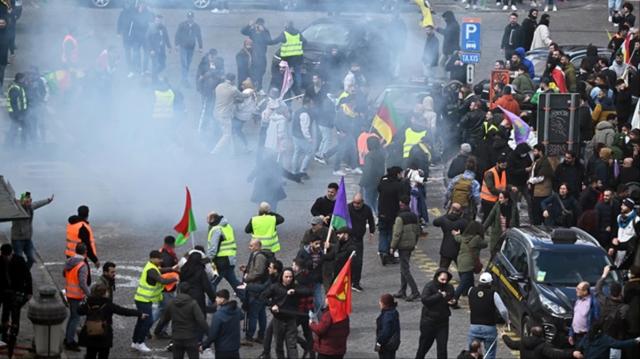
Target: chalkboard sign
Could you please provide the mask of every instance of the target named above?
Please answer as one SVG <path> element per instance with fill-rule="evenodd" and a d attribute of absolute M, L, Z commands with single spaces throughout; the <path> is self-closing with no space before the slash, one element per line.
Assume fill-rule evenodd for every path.
<path fill-rule="evenodd" d="M 578 120 L 575 114 L 579 101 L 579 94 L 563 94 L 547 93 L 540 95 L 537 114 L 537 124 L 538 142 L 546 146 L 548 156 L 562 156 L 567 150 L 571 150 L 578 154 L 580 148 L 579 127 Z"/>

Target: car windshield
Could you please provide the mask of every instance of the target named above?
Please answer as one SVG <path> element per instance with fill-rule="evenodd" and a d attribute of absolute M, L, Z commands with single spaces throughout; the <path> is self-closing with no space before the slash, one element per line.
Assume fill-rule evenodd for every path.
<path fill-rule="evenodd" d="M 533 271 L 534 279 L 539 283 L 566 286 L 574 286 L 583 280 L 593 284 L 600 278 L 604 266 L 611 264 L 605 253 L 600 250 L 594 249 L 575 251 L 534 251 L 533 256 L 533 260 L 534 266 Z M 614 281 L 618 281 L 617 273 L 612 271 L 610 275 Z"/>
<path fill-rule="evenodd" d="M 346 46 L 348 41 L 349 32 L 347 28 L 341 24 L 329 23 L 317 23 L 319 24 L 314 24 L 305 29 L 302 33 L 303 36 L 307 41 L 327 45 Z"/>

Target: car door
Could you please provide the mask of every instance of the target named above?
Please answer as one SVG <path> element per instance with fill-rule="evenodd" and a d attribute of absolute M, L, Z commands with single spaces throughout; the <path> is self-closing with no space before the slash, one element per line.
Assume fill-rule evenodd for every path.
<path fill-rule="evenodd" d="M 503 245 L 504 251 L 504 268 L 500 277 L 501 284 L 504 289 L 504 293 L 501 293 L 501 297 L 509 310 L 510 318 L 521 318 L 526 309 L 524 299 L 526 296 L 525 288 L 526 278 L 528 274 L 527 254 L 524 245 L 516 239 L 507 237 Z"/>

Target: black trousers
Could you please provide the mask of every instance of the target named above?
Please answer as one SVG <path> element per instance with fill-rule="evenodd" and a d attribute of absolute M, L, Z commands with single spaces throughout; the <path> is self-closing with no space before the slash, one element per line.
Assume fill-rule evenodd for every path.
<path fill-rule="evenodd" d="M 481 200 L 481 204 L 482 218 L 483 221 L 487 218 L 490 212 L 493 208 L 495 204 L 495 202 L 490 202 L 485 200 Z"/>
<path fill-rule="evenodd" d="M 358 238 L 355 238 L 354 242 L 356 249 L 355 248 L 356 253 L 353 258 L 352 265 L 353 270 L 352 277 L 352 284 L 360 284 L 361 277 L 362 273 L 363 263 L 363 238 L 362 237 Z"/>
<path fill-rule="evenodd" d="M 407 286 L 409 286 L 411 290 L 411 294 L 420 294 L 419 290 L 410 270 L 410 259 L 412 252 L 411 250 L 399 250 L 400 269 L 401 279 L 401 284 L 400 293 L 406 293 Z"/>
<path fill-rule="evenodd" d="M 107 359 L 109 358 L 110 348 L 95 348 L 87 347 L 86 353 L 85 355 L 85 359 Z"/>
<path fill-rule="evenodd" d="M 381 359 L 395 359 L 396 357 L 396 351 L 385 351 L 383 350 L 378 352 L 378 358 Z"/>
<path fill-rule="evenodd" d="M 532 225 L 540 225 L 542 224 L 544 219 L 542 215 L 542 210 L 541 203 L 548 197 L 532 197 L 532 207 L 530 213 L 531 216 L 530 221 Z"/>
<path fill-rule="evenodd" d="M 274 333 L 276 338 L 276 357 L 279 359 L 285 359 L 284 351 L 280 343 L 285 342 L 287 355 L 286 356 L 287 359 L 298 359 L 297 342 L 297 318 L 293 317 L 289 318 L 285 317 L 286 318 L 275 318 L 272 320 Z"/>
<path fill-rule="evenodd" d="M 199 359 L 199 344 L 197 340 L 174 340 L 173 343 L 172 354 L 173 352 L 173 359 L 183 359 L 186 353 L 189 359 Z M 216 354 L 216 358 L 218 357 Z"/>
<path fill-rule="evenodd" d="M 429 351 L 434 341 L 436 341 L 437 349 L 437 359 L 447 359 L 447 348 L 449 325 L 448 317 L 444 322 L 422 322 L 420 328 L 419 346 L 415 359 L 424 359 L 426 355 Z"/>
<path fill-rule="evenodd" d="M 344 357 L 344 355 L 332 355 L 318 354 L 317 357 L 317 359 L 343 359 Z"/>
<path fill-rule="evenodd" d="M 454 259 L 442 256 L 440 256 L 439 267 L 439 268 L 443 268 L 448 270 L 452 262 L 454 262 Z"/>

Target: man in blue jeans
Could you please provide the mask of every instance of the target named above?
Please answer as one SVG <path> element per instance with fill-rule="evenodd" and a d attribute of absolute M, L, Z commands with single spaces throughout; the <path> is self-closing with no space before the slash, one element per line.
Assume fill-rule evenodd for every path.
<path fill-rule="evenodd" d="M 498 342 L 497 344 L 496 310 L 508 325 L 509 323 L 508 312 L 498 293 L 491 288 L 492 276 L 489 272 L 484 272 L 480 277 L 478 286 L 470 289 L 468 294 L 470 310 L 470 326 L 468 334 L 468 342 L 470 346 L 473 340 L 477 340 L 484 343 L 484 347 L 487 351 L 485 355 L 485 359 L 495 359 Z"/>
<path fill-rule="evenodd" d="M 215 293 L 217 286 L 223 278 L 228 282 L 231 287 L 235 290 L 240 283 L 235 274 L 236 255 L 237 251 L 233 228 L 223 216 L 215 212 L 211 212 L 208 216 L 207 220 L 209 224 L 208 244 L 207 251 L 207 257 L 212 259 L 219 275 L 211 282 Z"/>
<path fill-rule="evenodd" d="M 33 228 L 32 224 L 33 220 L 34 211 L 52 202 L 54 198 L 54 196 L 34 202 L 32 200 L 30 191 L 22 193 L 18 202 L 19 204 L 28 215 L 28 218 L 12 220 L 11 238 L 14 254 L 21 257 L 26 257 L 26 262 L 29 269 L 30 269 L 35 261 L 34 252 L 34 248 L 32 240 Z"/>
<path fill-rule="evenodd" d="M 260 299 L 259 294 L 269 283 L 269 267 L 274 258 L 270 252 L 262 251 L 262 246 L 259 238 L 253 238 L 249 243 L 250 255 L 246 266 L 242 264 L 239 268 L 243 275 L 243 284 L 236 288 L 245 291 L 245 301 L 248 306 L 247 317 L 248 315 L 248 322 L 246 326 L 246 340 L 262 343 L 266 326 L 266 314 L 265 309 L 266 303 Z M 257 337 L 253 337 L 257 327 L 259 327 Z M 251 289 L 246 289 L 248 285 Z"/>

